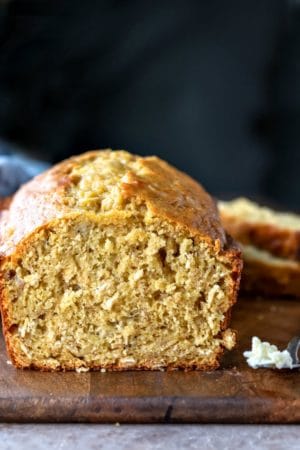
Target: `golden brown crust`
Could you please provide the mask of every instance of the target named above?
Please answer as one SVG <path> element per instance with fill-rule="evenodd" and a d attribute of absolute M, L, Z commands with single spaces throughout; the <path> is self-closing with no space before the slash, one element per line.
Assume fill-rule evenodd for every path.
<path fill-rule="evenodd" d="M 231 307 L 229 308 L 221 325 L 221 330 L 226 332 L 230 324 L 232 312 L 232 308 L 236 302 L 238 296 L 241 278 L 243 267 L 243 263 L 240 246 L 238 244 L 230 235 L 226 233 L 226 246 L 227 250 L 226 255 L 230 264 L 232 264 L 232 269 L 231 276 L 232 280 L 231 291 L 229 295 L 231 299 Z M 236 342 L 236 330 L 231 330 L 233 334 L 234 338 L 233 348 Z M 220 353 L 218 361 L 219 361 L 225 349 Z M 230 348 L 227 349 L 230 350 Z"/>
<path fill-rule="evenodd" d="M 188 362 L 184 363 L 184 362 L 174 365 L 169 365 L 165 367 L 157 368 L 153 368 L 150 363 L 146 365 L 140 366 L 132 366 L 132 367 L 116 365 L 98 366 L 90 367 L 88 371 L 98 371 L 102 369 L 109 371 L 115 372 L 130 371 L 163 371 L 170 372 L 180 370 L 186 371 L 186 372 L 195 370 L 200 371 L 209 371 L 217 369 L 219 366 L 219 358 L 216 358 L 212 364 L 201 365 L 196 361 L 192 363 Z M 12 363 L 16 368 L 21 369 L 38 370 L 44 372 L 65 372 L 77 370 L 73 366 L 61 368 L 52 368 L 45 366 L 33 364 L 27 367 L 25 367 L 12 358 Z"/>
<path fill-rule="evenodd" d="M 148 207 L 154 214 L 187 230 L 194 236 L 208 237 L 213 241 L 219 241 L 220 248 L 223 248 L 226 242 L 224 231 L 221 225 L 216 205 L 212 199 L 197 182 L 187 175 L 177 170 L 165 162 L 156 157 L 141 158 L 141 165 L 145 170 L 142 178 L 132 172 L 128 172 L 127 181 L 122 184 L 122 191 L 125 197 L 137 197 L 146 202 Z"/>
<path fill-rule="evenodd" d="M 128 171 L 126 179 L 120 187 L 124 198 L 133 197 L 145 202 L 150 210 L 164 219 L 176 224 L 181 228 L 187 229 L 192 235 L 204 237 L 219 248 L 223 248 L 226 243 L 224 231 L 221 225 L 216 205 L 211 198 L 199 184 L 187 175 L 177 170 L 156 157 L 135 158 L 144 169 L 143 176 L 138 175 L 132 171 Z M 0 252 L 4 254 L 10 254 L 14 246 L 23 238 L 37 228 L 54 219 L 71 213 L 75 210 L 65 202 L 67 188 L 73 183 L 71 173 L 73 168 L 87 161 L 92 161 L 102 153 L 110 152 L 110 150 L 88 152 L 82 155 L 71 158 L 60 163 L 23 186 L 15 195 L 11 203 L 8 215 L 2 217 L 0 224 L 1 230 Z"/>
<path fill-rule="evenodd" d="M 289 259 L 291 260 L 300 261 L 300 230 L 284 229 L 271 224 L 256 223 L 247 222 L 240 218 L 238 219 L 226 214 L 226 212 L 221 212 L 221 217 L 224 228 L 238 241 L 246 245 L 251 245 L 265 250 L 276 256 Z"/>

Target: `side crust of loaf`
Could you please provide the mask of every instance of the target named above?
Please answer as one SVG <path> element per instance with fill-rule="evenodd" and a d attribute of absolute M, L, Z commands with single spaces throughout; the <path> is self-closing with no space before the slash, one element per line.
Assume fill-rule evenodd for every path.
<path fill-rule="evenodd" d="M 9 355 L 15 366 L 21 368 L 33 368 L 46 371 L 69 370 L 177 370 L 205 370 L 217 368 L 224 349 L 231 349 L 235 343 L 235 332 L 228 328 L 231 308 L 236 300 L 242 266 L 240 251 L 234 242 L 224 234 L 213 200 L 195 181 L 155 157 L 139 158 L 124 152 L 97 151 L 85 154 L 62 163 L 26 185 L 15 196 L 8 211 L 2 218 L 0 291 L 3 329 Z M 97 172 L 103 169 L 104 173 L 97 179 Z M 85 174 L 85 164 L 90 172 Z"/>

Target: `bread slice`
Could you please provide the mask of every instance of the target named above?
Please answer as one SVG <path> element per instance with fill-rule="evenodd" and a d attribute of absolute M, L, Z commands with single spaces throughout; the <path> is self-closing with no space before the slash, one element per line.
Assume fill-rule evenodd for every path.
<path fill-rule="evenodd" d="M 22 187 L 13 198 L 9 210 L 1 218 L 1 304 L 4 333 L 11 361 L 18 367 L 46 370 L 85 370 L 101 368 L 111 370 L 142 369 L 212 369 L 217 367 L 223 350 L 234 346 L 235 334 L 228 326 L 231 307 L 236 300 L 241 270 L 240 252 L 224 232 L 214 202 L 198 183 L 156 157 L 141 158 L 122 151 L 93 151 L 66 160 Z"/>
<path fill-rule="evenodd" d="M 252 246 L 244 245 L 242 248 L 244 262 L 244 266 L 241 283 L 241 290 L 251 293 L 258 293 L 270 296 L 287 296 L 300 297 L 300 263 L 276 257 L 265 251 L 256 248 Z"/>
<path fill-rule="evenodd" d="M 284 259 L 288 259 L 296 261 L 300 261 L 300 216 L 289 213 L 277 212 L 265 207 L 263 207 L 245 198 L 238 198 L 228 202 L 219 201 L 218 205 L 224 227 L 235 239 L 244 244 L 253 246 L 265 250 L 274 255 Z"/>
<path fill-rule="evenodd" d="M 225 228 L 234 238 L 238 240 L 242 248 L 244 263 L 241 285 L 241 290 L 257 294 L 300 297 L 300 264 L 299 260 L 300 237 L 300 217 L 295 214 L 276 212 L 270 209 L 259 205 L 245 198 L 240 198 L 227 202 L 219 201 L 218 205 L 222 222 Z"/>

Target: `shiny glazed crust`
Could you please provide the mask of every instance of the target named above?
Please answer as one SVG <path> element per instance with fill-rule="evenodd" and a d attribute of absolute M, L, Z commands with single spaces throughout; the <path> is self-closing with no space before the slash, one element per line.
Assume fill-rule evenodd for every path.
<path fill-rule="evenodd" d="M 232 268 L 232 288 L 229 294 L 231 306 L 235 303 L 238 289 L 242 265 L 239 248 L 235 244 L 225 233 L 221 224 L 216 206 L 212 199 L 196 181 L 156 157 L 149 157 L 145 158 L 133 157 L 139 166 L 141 172 L 128 171 L 120 186 L 121 195 L 124 201 L 133 197 L 138 202 L 146 204 L 147 208 L 155 216 L 173 225 L 177 228 L 185 231 L 194 238 L 196 242 L 205 240 L 215 251 L 224 256 Z M 0 224 L 1 232 L 0 250 L 3 262 L 8 258 L 16 260 L 22 251 L 23 241 L 28 243 L 38 230 L 47 229 L 48 225 L 59 219 L 78 214 L 78 210 L 70 202 L 68 196 L 68 190 L 75 181 L 72 176 L 73 169 L 86 162 L 91 162 L 101 154 L 106 155 L 111 150 L 89 152 L 66 160 L 36 178 L 22 187 L 16 194 L 12 200 L 8 210 L 3 211 Z M 25 367 L 18 361 L 18 356 L 10 344 L 7 314 L 7 305 L 10 300 L 6 295 L 5 286 L 5 278 L 0 278 L 2 319 L 4 334 L 9 352 L 15 367 Z M 182 361 L 175 365 L 168 366 L 165 370 L 174 370 L 178 368 L 189 370 L 194 369 L 205 370 L 217 368 L 224 349 L 220 349 L 209 365 L 200 365 L 196 362 Z M 118 223 L 123 212 L 113 208 L 110 212 L 110 222 Z M 230 308 L 222 324 L 222 335 L 226 342 L 226 332 L 230 318 Z M 132 366 L 133 370 L 149 370 L 153 369 L 151 361 L 143 366 Z M 126 366 L 117 364 L 104 367 L 110 370 L 129 370 Z M 228 333 L 228 349 L 234 345 L 234 334 Z M 30 368 L 35 368 L 46 371 L 54 369 L 45 366 L 31 365 Z M 100 366 L 94 366 L 90 370 L 97 370 Z M 64 370 L 74 370 L 73 366 Z"/>

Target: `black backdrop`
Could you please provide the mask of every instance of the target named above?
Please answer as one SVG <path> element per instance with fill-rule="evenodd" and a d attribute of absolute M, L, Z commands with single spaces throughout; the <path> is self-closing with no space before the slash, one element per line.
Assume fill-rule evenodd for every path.
<path fill-rule="evenodd" d="M 0 21 L 0 136 L 17 143 L 28 153 L 53 162 L 88 149 L 105 147 L 122 148 L 141 154 L 157 154 L 198 178 L 213 194 L 260 196 L 288 207 L 300 209 L 299 164 L 300 122 L 300 18 L 296 2 L 275 0 L 191 1 L 81 1 L 13 0 L 2 3 Z"/>

